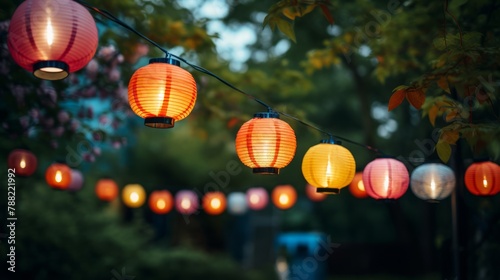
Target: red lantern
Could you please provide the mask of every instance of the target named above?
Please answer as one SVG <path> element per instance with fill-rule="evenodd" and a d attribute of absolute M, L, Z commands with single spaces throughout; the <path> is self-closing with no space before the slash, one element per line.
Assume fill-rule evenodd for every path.
<path fill-rule="evenodd" d="M 15 62 L 23 68 L 33 73 L 38 78 L 49 80 L 57 80 L 66 78 L 70 72 L 74 72 L 84 67 L 92 58 L 96 51 L 98 43 L 98 35 L 95 21 L 86 8 L 72 0 L 26 0 L 15 11 L 11 20 L 8 33 L 8 48 Z"/>
<path fill-rule="evenodd" d="M 51 165 L 50 165 L 46 171 L 45 175 L 47 183 L 52 187 L 58 189 L 67 189 L 70 184 L 72 180 L 71 174 L 71 170 L 67 165 L 59 163 L 55 163 Z"/>
<path fill-rule="evenodd" d="M 480 162 L 474 163 L 467 168 L 465 175 L 465 184 L 467 188 L 472 194 L 480 196 L 491 196 L 496 194 L 500 192 L 500 166 L 490 161 Z"/>
<path fill-rule="evenodd" d="M 309 184 L 307 184 L 305 188 L 305 192 L 307 197 L 312 201 L 317 202 L 321 201 L 325 199 L 327 195 L 323 193 L 319 193 L 317 192 L 317 188 Z"/>
<path fill-rule="evenodd" d="M 403 163 L 394 159 L 386 158 L 379 158 L 369 163 L 365 168 L 363 172 L 363 184 L 368 195 L 376 199 L 398 199 L 407 191 L 409 184 L 409 174 Z"/>
<path fill-rule="evenodd" d="M 274 189 L 272 193 L 272 198 L 274 205 L 280 209 L 285 210 L 291 208 L 295 203 L 297 199 L 297 194 L 295 189 L 290 185 L 279 185 L 274 188 Z"/>
<path fill-rule="evenodd" d="M 368 197 L 363 181 L 363 172 L 357 172 L 354 177 L 354 178 L 349 186 L 349 189 L 352 195 L 357 198 L 364 198 Z"/>
<path fill-rule="evenodd" d="M 24 177 L 32 175 L 35 171 L 37 167 L 37 159 L 34 154 L 27 150 L 20 149 L 16 149 L 11 152 L 8 157 L 8 167 L 14 169 L 15 169 L 15 174 L 20 177 Z"/>
<path fill-rule="evenodd" d="M 279 114 L 273 112 L 255 113 L 254 118 L 244 123 L 238 132 L 236 138 L 236 151 L 239 158 L 245 165 L 253 169 L 253 173 L 268 174 L 278 174 L 280 169 L 288 165 L 294 157 L 296 148 L 296 138 L 293 129 L 285 122 L 279 119 Z"/>
<path fill-rule="evenodd" d="M 165 214 L 169 212 L 170 212 L 173 207 L 173 198 L 170 192 L 166 190 L 161 190 L 157 191 L 154 191 L 150 194 L 148 203 L 150 208 L 154 213 L 159 214 Z"/>
<path fill-rule="evenodd" d="M 117 184 L 113 180 L 109 179 L 100 179 L 97 183 L 95 189 L 96 194 L 99 199 L 105 201 L 111 201 L 115 199 L 118 195 L 119 191 L 119 188 Z"/>
<path fill-rule="evenodd" d="M 145 125 L 154 128 L 169 128 L 174 127 L 175 122 L 183 119 L 188 116 L 194 107 L 197 95 L 197 88 L 195 80 L 189 72 L 181 68 L 178 60 L 167 58 L 156 58 L 149 61 L 149 65 L 139 68 L 133 75 L 129 83 L 128 90 L 128 97 L 130 105 L 135 114 L 145 119 Z"/>
<path fill-rule="evenodd" d="M 203 207 L 206 213 L 207 213 L 211 215 L 219 215 L 219 214 L 223 213 L 226 207 L 226 199 L 225 195 L 221 192 L 209 192 L 204 195 L 203 200 Z"/>

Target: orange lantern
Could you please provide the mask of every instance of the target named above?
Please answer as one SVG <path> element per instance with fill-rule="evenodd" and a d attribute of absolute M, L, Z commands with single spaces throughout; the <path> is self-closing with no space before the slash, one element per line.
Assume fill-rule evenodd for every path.
<path fill-rule="evenodd" d="M 255 113 L 254 118 L 243 124 L 237 134 L 235 143 L 237 155 L 243 164 L 253 169 L 253 173 L 268 174 L 278 174 L 280 169 L 288 165 L 294 157 L 296 148 L 296 138 L 293 129 L 285 122 L 279 119 L 279 114 L 274 112 Z"/>
<path fill-rule="evenodd" d="M 389 158 L 379 158 L 369 163 L 365 168 L 363 172 L 363 183 L 366 191 L 369 196 L 376 199 L 398 199 L 407 191 L 409 184 L 409 173 L 403 163 L 397 160 Z"/>
<path fill-rule="evenodd" d="M 71 174 L 71 170 L 67 165 L 59 163 L 54 163 L 47 168 L 45 175 L 47 183 L 52 187 L 58 189 L 67 189 L 70 184 L 72 180 Z"/>
<path fill-rule="evenodd" d="M 206 213 L 210 214 L 211 215 L 218 215 L 224 212 L 224 211 L 226 207 L 226 199 L 225 195 L 221 192 L 209 192 L 204 195 L 202 205 Z"/>
<path fill-rule="evenodd" d="M 171 193 L 169 191 L 165 190 L 160 190 L 158 191 L 154 191 L 150 194 L 149 199 L 149 206 L 152 211 L 157 214 L 165 214 L 169 212 L 170 212 L 173 207 L 173 197 Z"/>
<path fill-rule="evenodd" d="M 325 199 L 327 195 L 323 193 L 319 193 L 317 192 L 317 188 L 309 184 L 307 184 L 305 188 L 305 192 L 307 197 L 312 201 L 317 202 L 321 201 Z"/>
<path fill-rule="evenodd" d="M 27 150 L 20 149 L 16 149 L 11 152 L 8 157 L 8 167 L 14 169 L 15 169 L 15 174 L 20 177 L 24 177 L 32 175 L 35 171 L 37 167 L 37 159 L 34 154 Z"/>
<path fill-rule="evenodd" d="M 70 73 L 81 69 L 91 60 L 96 51 L 98 43 L 98 34 L 95 21 L 86 8 L 71 0 L 26 0 L 17 8 L 12 17 L 8 33 L 8 48 L 15 62 L 23 68 L 33 73 L 38 78 L 49 80 L 55 80 L 64 79 Z"/>
<path fill-rule="evenodd" d="M 295 189 L 290 185 L 277 185 L 272 192 L 272 200 L 276 207 L 280 209 L 285 210 L 291 208 L 295 203 L 297 199 L 297 194 Z"/>
<path fill-rule="evenodd" d="M 465 173 L 465 184 L 467 188 L 472 194 L 480 196 L 491 196 L 496 194 L 500 192 L 500 166 L 490 161 L 486 161 L 482 162 L 477 162 L 470 165 L 467 169 Z"/>
<path fill-rule="evenodd" d="M 141 185 L 137 184 L 128 184 L 130 185 L 126 185 L 122 191 L 122 197 L 123 203 L 127 206 L 131 208 L 137 208 L 143 205 L 145 201 L 146 197 L 146 194 L 144 189 Z"/>
<path fill-rule="evenodd" d="M 365 189 L 362 176 L 363 176 L 363 172 L 357 172 L 354 177 L 350 185 L 349 184 L 349 189 L 352 195 L 357 198 L 364 198 L 368 197 L 368 195 Z"/>
<path fill-rule="evenodd" d="M 156 58 L 150 60 L 148 65 L 140 68 L 134 73 L 129 83 L 128 90 L 128 97 L 130 105 L 135 114 L 145 119 L 145 125 L 154 128 L 169 128 L 174 127 L 175 122 L 183 119 L 188 116 L 194 107 L 197 95 L 197 88 L 195 80 L 189 72 L 181 68 L 178 60 L 167 58 Z"/>
<path fill-rule="evenodd" d="M 354 158 L 349 150 L 342 146 L 341 146 L 339 141 L 334 141 L 331 137 L 330 139 L 322 140 L 321 143 L 309 148 L 304 157 L 302 163 L 302 172 L 307 182 L 319 190 L 316 191 L 332 193 L 339 193 L 341 188 L 347 187 L 354 177 L 356 167 Z"/>
<path fill-rule="evenodd" d="M 118 195 L 119 189 L 117 184 L 113 180 L 109 179 L 101 179 L 96 183 L 95 190 L 96 194 L 99 199 L 105 201 L 111 201 L 115 199 Z"/>

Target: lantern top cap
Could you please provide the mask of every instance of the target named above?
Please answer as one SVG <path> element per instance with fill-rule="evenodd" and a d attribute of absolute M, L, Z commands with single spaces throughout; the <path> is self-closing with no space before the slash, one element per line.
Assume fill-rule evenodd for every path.
<path fill-rule="evenodd" d="M 152 58 L 149 60 L 149 64 L 158 63 L 165 63 L 177 66 L 180 66 L 180 61 L 176 59 L 169 57 L 165 58 Z"/>
<path fill-rule="evenodd" d="M 332 137 L 327 138 L 329 139 L 323 139 L 319 142 L 322 144 L 332 144 L 341 145 L 342 143 L 341 141 L 337 140 Z"/>
<path fill-rule="evenodd" d="M 254 118 L 275 118 L 279 119 L 279 113 L 272 111 L 268 111 L 270 112 L 262 112 L 256 113 L 254 114 Z"/>

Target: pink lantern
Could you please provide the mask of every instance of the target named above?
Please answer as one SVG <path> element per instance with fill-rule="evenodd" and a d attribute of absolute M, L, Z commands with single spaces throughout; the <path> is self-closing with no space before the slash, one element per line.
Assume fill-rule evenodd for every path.
<path fill-rule="evenodd" d="M 369 163 L 365 168 L 363 172 L 363 183 L 366 191 L 369 196 L 376 199 L 399 199 L 407 191 L 409 184 L 409 174 L 403 163 L 397 160 L 389 158 L 379 158 Z"/>
<path fill-rule="evenodd" d="M 247 189 L 246 196 L 247 203 L 250 209 L 255 210 L 260 210 L 264 208 L 265 208 L 268 203 L 268 199 L 269 199 L 267 191 L 264 188 L 260 187 L 257 187 L 253 188 Z"/>
<path fill-rule="evenodd" d="M 67 186 L 67 190 L 72 191 L 77 191 L 81 189 L 84 181 L 82 173 L 78 170 L 74 169 L 71 169 L 71 181 L 68 187 Z"/>
<path fill-rule="evenodd" d="M 195 192 L 187 190 L 183 190 L 178 192 L 175 196 L 175 206 L 177 211 L 182 214 L 188 215 L 192 214 L 197 211 L 198 207 L 199 207 L 198 198 Z"/>

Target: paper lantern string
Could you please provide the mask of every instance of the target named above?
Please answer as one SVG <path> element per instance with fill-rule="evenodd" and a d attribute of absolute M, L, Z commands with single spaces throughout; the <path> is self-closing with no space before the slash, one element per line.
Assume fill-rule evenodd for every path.
<path fill-rule="evenodd" d="M 258 98 L 238 88 L 229 82 L 220 77 L 214 73 L 200 66 L 191 63 L 183 58 L 169 52 L 157 43 L 135 29 L 106 10 L 100 9 L 80 0 L 74 0 L 74 1 L 95 12 L 105 17 L 121 26 L 137 35 L 156 47 L 163 52 L 164 52 L 167 58 L 173 57 L 185 63 L 197 71 L 205 74 L 211 76 L 230 88 L 246 96 L 261 105 L 267 108 L 268 111 L 273 111 L 279 114 L 320 132 L 331 138 L 339 139 L 346 142 L 353 144 L 371 151 L 379 155 L 386 156 L 386 154 L 379 149 L 342 137 L 333 134 L 312 124 L 287 113 L 275 110 L 265 102 Z"/>

